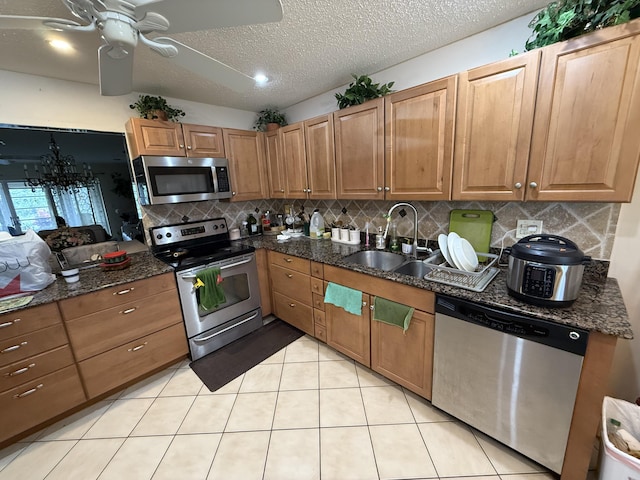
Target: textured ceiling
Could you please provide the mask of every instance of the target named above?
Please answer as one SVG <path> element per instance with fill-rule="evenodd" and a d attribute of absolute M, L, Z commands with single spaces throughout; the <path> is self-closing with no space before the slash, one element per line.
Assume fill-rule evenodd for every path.
<path fill-rule="evenodd" d="M 135 91 L 252 111 L 257 111 L 269 105 L 283 108 L 349 83 L 351 73 L 371 74 L 543 7 L 548 0 L 331 0 L 282 0 L 283 21 L 276 23 L 227 28 L 170 35 L 176 39 L 251 76 L 258 72 L 265 72 L 271 81 L 243 95 L 216 84 L 215 79 L 204 79 L 176 66 L 139 44 L 135 52 L 133 87 Z M 2 30 L 0 34 L 0 69 L 95 84 L 98 78 L 97 53 L 99 41 L 96 33 L 65 32 L 56 34 L 71 42 L 75 50 L 74 55 L 61 55 L 53 52 L 47 47 L 45 32 Z M 59 0 L 0 0 L 0 14 L 44 16 L 75 19 Z M 136 4 L 146 0 L 129 0 Z"/>

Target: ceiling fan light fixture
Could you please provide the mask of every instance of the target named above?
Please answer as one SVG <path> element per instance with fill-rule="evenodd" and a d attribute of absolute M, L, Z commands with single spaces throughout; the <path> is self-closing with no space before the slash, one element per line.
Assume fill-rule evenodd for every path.
<path fill-rule="evenodd" d="M 268 83 L 269 79 L 265 74 L 261 73 L 258 73 L 253 77 L 257 85 L 260 86 L 264 85 Z"/>

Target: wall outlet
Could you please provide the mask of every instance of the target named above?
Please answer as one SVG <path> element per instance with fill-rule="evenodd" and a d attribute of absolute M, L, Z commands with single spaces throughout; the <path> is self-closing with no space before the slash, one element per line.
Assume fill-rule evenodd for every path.
<path fill-rule="evenodd" d="M 518 239 L 523 238 L 530 235 L 541 234 L 543 222 L 540 220 L 517 220 L 516 238 Z"/>

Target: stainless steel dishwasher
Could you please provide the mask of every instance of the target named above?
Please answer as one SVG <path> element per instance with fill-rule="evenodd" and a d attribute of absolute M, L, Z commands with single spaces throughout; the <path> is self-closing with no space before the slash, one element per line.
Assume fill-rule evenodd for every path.
<path fill-rule="evenodd" d="M 557 473 L 561 472 L 583 359 L 588 339 L 588 332 L 571 327 L 507 312 L 445 296 L 437 296 L 436 304 L 432 404 L 439 408 Z"/>

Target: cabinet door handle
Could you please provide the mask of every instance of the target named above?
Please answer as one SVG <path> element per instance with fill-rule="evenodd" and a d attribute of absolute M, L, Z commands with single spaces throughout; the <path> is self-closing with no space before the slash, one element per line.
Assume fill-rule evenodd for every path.
<path fill-rule="evenodd" d="M 130 288 L 116 292 L 113 293 L 114 297 L 116 295 L 123 295 L 129 293 L 134 290 L 134 287 L 132 287 Z"/>
<path fill-rule="evenodd" d="M 377 188 L 378 193 L 379 192 L 383 191 L 383 188 L 379 186 Z"/>
<path fill-rule="evenodd" d="M 4 376 L 9 377 L 11 377 L 22 374 L 26 372 L 30 369 L 36 366 L 34 365 L 36 364 L 31 364 L 27 366 L 12 372 L 4 374 Z"/>
<path fill-rule="evenodd" d="M 234 191 L 232 191 L 232 196 L 236 196 L 236 192 Z"/>
<path fill-rule="evenodd" d="M 22 347 L 23 346 L 27 345 L 28 342 L 24 341 L 26 342 L 23 342 L 18 345 L 14 345 L 6 348 L 0 351 L 0 353 L 9 353 L 18 349 Z"/>
<path fill-rule="evenodd" d="M 139 350 L 143 348 L 147 345 L 148 342 L 145 342 L 142 344 L 127 350 L 130 352 L 134 352 Z"/>
<path fill-rule="evenodd" d="M 186 148 L 189 150 L 190 150 L 193 148 L 189 145 L 188 144 Z"/>
<path fill-rule="evenodd" d="M 386 192 L 390 191 L 390 187 L 386 186 L 385 185 L 384 189 Z"/>
<path fill-rule="evenodd" d="M 535 182 L 530 182 L 529 187 L 533 189 L 537 188 L 538 186 L 539 185 Z"/>
<path fill-rule="evenodd" d="M 22 320 L 19 318 L 15 319 L 15 320 L 7 322 L 0 324 L 0 328 L 6 328 L 13 325 Z"/>
<path fill-rule="evenodd" d="M 522 188 L 522 184 L 520 182 L 516 182 L 518 183 L 515 183 L 514 187 L 517 189 L 521 189 Z"/>
<path fill-rule="evenodd" d="M 294 276 L 291 274 L 286 274 L 286 275 L 288 278 L 292 278 Z"/>
<path fill-rule="evenodd" d="M 288 305 L 292 308 L 293 308 L 297 305 L 295 303 L 291 303 Z"/>
<path fill-rule="evenodd" d="M 374 309 L 374 305 L 370 305 L 370 307 L 369 307 L 372 312 Z"/>
<path fill-rule="evenodd" d="M 364 302 L 363 300 L 362 305 L 364 307 L 368 306 L 367 305 L 367 302 Z"/>
<path fill-rule="evenodd" d="M 14 398 L 21 398 L 25 397 L 34 393 L 39 389 L 43 387 L 43 384 L 40 384 L 35 387 L 22 393 L 14 395 Z"/>
<path fill-rule="evenodd" d="M 179 144 L 179 148 L 183 148 L 186 146 L 183 144 Z"/>
<path fill-rule="evenodd" d="M 137 310 L 138 307 L 133 307 L 119 312 L 121 314 L 125 314 L 123 315 L 129 314 Z"/>
<path fill-rule="evenodd" d="M 286 191 L 284 189 L 280 189 L 280 192 L 283 193 Z"/>

